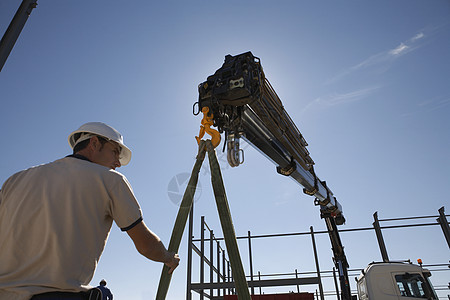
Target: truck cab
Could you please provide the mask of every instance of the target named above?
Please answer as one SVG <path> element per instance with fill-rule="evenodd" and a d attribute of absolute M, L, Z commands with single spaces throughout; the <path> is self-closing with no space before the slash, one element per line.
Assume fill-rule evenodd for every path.
<path fill-rule="evenodd" d="M 438 299 L 429 279 L 431 275 L 430 271 L 417 265 L 411 263 L 397 262 L 383 262 L 377 263 L 373 262 L 365 268 L 357 279 L 358 298 L 361 300 L 400 300 L 415 299 L 419 298 L 424 299 Z"/>

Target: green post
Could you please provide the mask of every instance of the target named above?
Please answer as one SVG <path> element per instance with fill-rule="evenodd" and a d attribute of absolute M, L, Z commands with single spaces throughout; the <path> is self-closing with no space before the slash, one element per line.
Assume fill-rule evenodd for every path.
<path fill-rule="evenodd" d="M 196 163 L 192 171 L 190 179 L 182 200 L 172 233 L 171 239 L 169 245 L 168 250 L 174 252 L 178 252 L 185 226 L 191 209 L 198 180 L 198 174 L 204 159 L 206 150 L 208 150 L 208 154 L 211 171 L 211 178 L 219 216 L 231 265 L 231 267 L 239 300 L 251 300 L 251 299 L 239 251 L 226 195 L 219 164 L 213 147 L 210 140 L 200 142 Z M 168 272 L 168 267 L 164 265 L 161 275 L 157 293 L 156 300 L 164 300 L 167 294 L 171 278 L 171 276 Z"/>
<path fill-rule="evenodd" d="M 179 248 L 187 220 L 191 209 L 196 188 L 198 180 L 198 175 L 205 156 L 205 142 L 201 140 L 196 162 L 193 168 L 190 179 L 186 188 L 177 216 L 168 248 L 169 251 L 178 253 Z M 157 293 L 156 300 L 165 300 L 171 280 L 171 274 L 168 273 L 169 269 L 166 265 L 164 265 L 160 279 Z"/>
<path fill-rule="evenodd" d="M 229 207 L 226 195 L 220 168 L 215 151 L 210 141 L 207 141 L 206 147 L 207 147 L 211 173 L 211 179 L 222 229 L 231 265 L 234 280 L 239 300 L 251 300 L 251 299 L 239 251 L 236 237 Z"/>

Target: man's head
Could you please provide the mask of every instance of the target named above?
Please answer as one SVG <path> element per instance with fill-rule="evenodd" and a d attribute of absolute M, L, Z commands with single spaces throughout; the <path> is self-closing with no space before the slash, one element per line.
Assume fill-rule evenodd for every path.
<path fill-rule="evenodd" d="M 106 282 L 103 278 L 100 282 L 101 287 L 102 286 L 106 286 L 107 283 Z"/>
<path fill-rule="evenodd" d="M 122 135 L 115 129 L 103 123 L 97 122 L 91 122 L 82 125 L 79 129 L 73 132 L 69 136 L 69 143 L 72 148 L 74 153 L 80 154 L 85 156 L 93 162 L 113 169 L 128 164 L 131 158 L 131 152 L 128 147 L 124 145 Z"/>

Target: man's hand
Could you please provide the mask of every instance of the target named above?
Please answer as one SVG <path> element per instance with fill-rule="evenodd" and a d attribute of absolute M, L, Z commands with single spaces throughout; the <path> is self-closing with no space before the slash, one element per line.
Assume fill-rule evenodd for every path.
<path fill-rule="evenodd" d="M 169 269 L 168 273 L 171 274 L 172 274 L 174 270 L 178 267 L 180 260 L 179 255 L 173 252 L 168 252 L 168 257 L 167 261 L 164 262 L 167 267 L 169 267 Z"/>
<path fill-rule="evenodd" d="M 163 262 L 169 269 L 169 275 L 176 269 L 179 264 L 180 259 L 178 254 L 173 252 L 169 252 L 165 247 L 158 236 L 154 233 L 147 227 L 143 221 L 134 227 L 127 231 L 128 234 L 133 241 L 138 252 L 149 259 L 159 262 Z"/>

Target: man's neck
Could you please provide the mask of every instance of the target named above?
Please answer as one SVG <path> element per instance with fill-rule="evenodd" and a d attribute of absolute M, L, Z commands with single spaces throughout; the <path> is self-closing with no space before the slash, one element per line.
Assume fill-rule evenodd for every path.
<path fill-rule="evenodd" d="M 84 160 L 92 162 L 91 161 L 88 157 L 87 157 L 79 153 L 74 153 L 76 154 L 69 155 L 66 157 L 71 157 Z"/>

